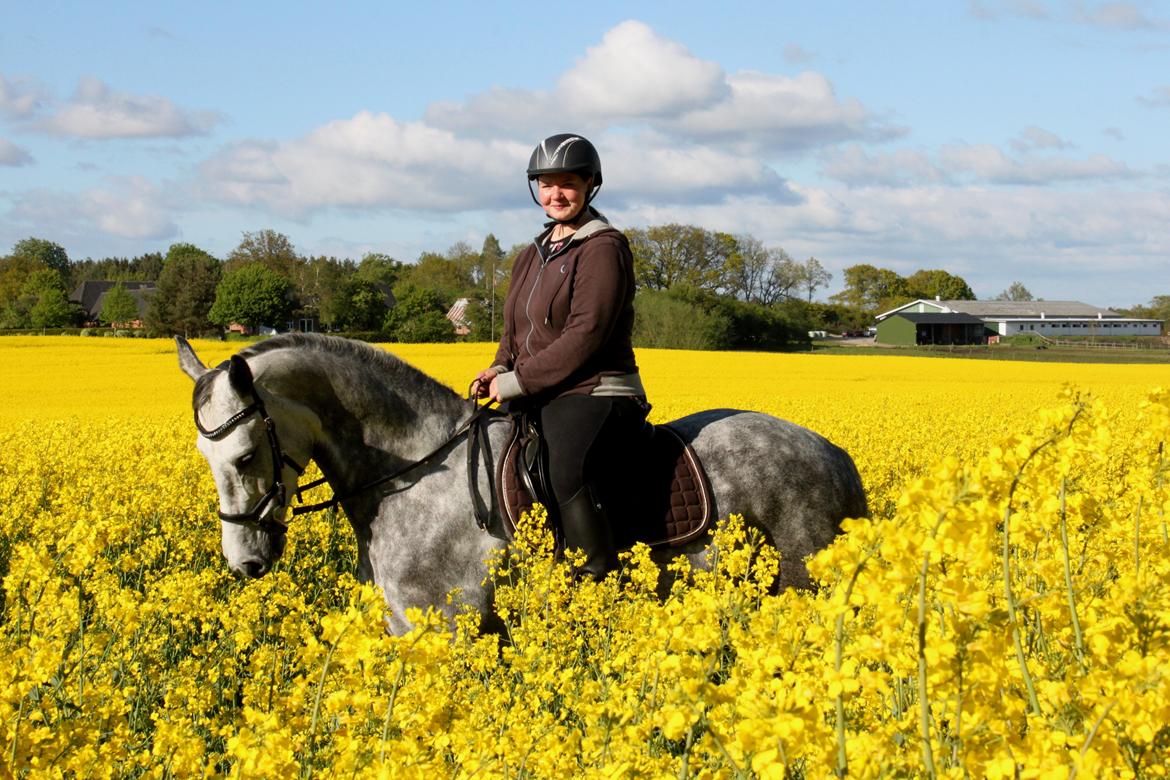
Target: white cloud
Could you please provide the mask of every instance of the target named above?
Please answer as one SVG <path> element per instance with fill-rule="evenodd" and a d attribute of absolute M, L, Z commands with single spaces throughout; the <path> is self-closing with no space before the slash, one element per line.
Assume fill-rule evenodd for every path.
<path fill-rule="evenodd" d="M 453 211 L 497 206 L 523 184 L 523 168 L 530 150 L 525 145 L 504 141 L 469 139 L 417 122 L 401 122 L 385 114 L 362 112 L 350 119 L 333 121 L 303 137 L 286 142 L 247 142 L 228 147 L 204 165 L 202 171 L 210 196 L 233 203 L 265 206 L 280 214 L 301 217 L 320 209 L 398 209 L 428 211 Z"/>
<path fill-rule="evenodd" d="M 553 91 L 496 88 L 461 102 L 441 102 L 428 107 L 423 121 L 433 126 L 468 135 L 521 137 L 532 143 L 547 133 L 551 116 L 556 118 L 559 127 L 595 135 L 615 125 L 653 130 L 674 137 L 675 143 L 730 143 L 742 149 L 791 151 L 828 146 L 845 140 L 886 139 L 904 134 L 904 129 L 883 125 L 858 100 L 838 98 L 828 77 L 812 71 L 791 76 L 747 71 L 728 74 L 717 63 L 699 59 L 676 42 L 665 39 L 641 22 L 627 21 L 614 28 L 571 69 L 562 75 Z"/>
<path fill-rule="evenodd" d="M 44 87 L 29 78 L 17 77 L 10 81 L 0 74 L 0 114 L 15 119 L 21 119 L 31 116 L 40 108 L 48 96 Z"/>
<path fill-rule="evenodd" d="M 79 202 L 81 212 L 104 233 L 122 238 L 139 239 L 161 239 L 177 235 L 178 229 L 164 206 L 162 194 L 157 187 L 139 176 L 113 181 L 109 188 L 95 188 L 81 194 Z"/>
<path fill-rule="evenodd" d="M 106 186 L 93 188 L 80 193 L 71 193 L 41 189 L 27 191 L 18 198 L 11 211 L 11 216 L 20 221 L 35 225 L 38 230 L 66 236 L 86 235 L 98 232 L 110 237 L 129 239 L 165 239 L 177 235 L 178 229 L 171 217 L 164 192 L 157 186 L 140 177 L 110 179 Z"/>
<path fill-rule="evenodd" d="M 841 269 L 864 261 L 908 273 L 920 268 L 945 268 L 964 277 L 982 297 L 997 294 L 1025 269 L 1050 281 L 1050 288 L 1032 290 L 1047 297 L 1084 297 L 1084 289 L 1096 289 L 1109 298 L 1096 303 L 1133 303 L 1149 299 L 1148 287 L 1136 283 L 1137 279 L 1163 278 L 1170 273 L 1170 233 L 1165 228 L 1165 214 L 1170 212 L 1170 194 L 1109 188 L 1087 191 L 1050 190 L 1033 187 L 994 188 L 927 186 L 908 188 L 817 188 L 791 185 L 803 197 L 792 205 L 780 205 L 753 198 L 732 199 L 724 203 L 684 205 L 667 208 L 655 205 L 633 207 L 617 213 L 621 225 L 689 223 L 734 233 L 749 232 L 771 246 L 781 246 L 797 259 L 815 255 L 841 280 Z"/>
<path fill-rule="evenodd" d="M 182 110 L 166 97 L 148 95 L 135 95 L 113 91 L 102 80 L 92 77 L 82 77 L 72 98 L 39 123 L 43 129 L 53 134 L 87 139 L 138 138 L 174 138 L 205 134 L 221 119 L 215 112 Z"/>
<path fill-rule="evenodd" d="M 808 71 L 792 77 L 746 71 L 728 77 L 730 93 L 727 99 L 707 108 L 694 110 L 660 123 L 661 128 L 692 139 L 749 141 L 767 148 L 790 151 L 825 146 L 851 139 L 893 137 L 902 133 L 900 129 L 874 126 L 871 114 L 856 99 L 838 100 L 829 79 L 820 74 Z"/>
<path fill-rule="evenodd" d="M 4 138 L 0 138 L 0 166 L 5 166 L 16 167 L 28 165 L 33 162 L 33 158 L 27 151 Z"/>
<path fill-rule="evenodd" d="M 755 156 L 732 154 L 709 146 L 695 145 L 681 146 L 648 136 L 633 137 L 615 136 L 605 138 L 603 166 L 606 189 L 624 202 L 648 200 L 664 203 L 684 203 L 699 200 L 721 200 L 727 196 L 759 195 L 777 201 L 792 201 L 798 198 L 775 171 Z"/>
<path fill-rule="evenodd" d="M 1082 159 L 1059 157 L 1027 157 L 1022 160 L 1012 159 L 991 144 L 946 145 L 940 150 L 939 157 L 943 168 L 954 174 L 968 174 L 977 180 L 995 184 L 1042 184 L 1080 180 L 1106 180 L 1131 178 L 1138 175 L 1127 166 L 1102 154 L 1095 154 Z"/>
<path fill-rule="evenodd" d="M 572 113 L 572 106 L 557 104 L 558 98 L 549 92 L 519 89 L 494 88 L 488 92 L 473 96 L 465 102 L 441 101 L 429 105 L 424 113 L 423 122 L 429 126 L 470 136 L 521 137 L 531 140 L 533 147 L 541 135 L 547 135 L 550 117 L 558 117 L 562 121 L 584 131 L 581 119 Z"/>
<path fill-rule="evenodd" d="M 712 105 L 728 93 L 723 70 L 718 64 L 697 58 L 679 43 L 661 37 L 645 24 L 637 21 L 625 21 L 607 32 L 599 44 L 588 49 L 584 58 L 559 80 L 559 90 L 576 112 L 616 119 L 667 116 Z"/>
<path fill-rule="evenodd" d="M 903 149 L 888 153 L 869 154 L 855 143 L 840 149 L 824 154 L 822 173 L 832 178 L 850 185 L 906 186 L 917 184 L 943 182 L 946 178 L 945 173 L 922 152 L 908 149 Z"/>

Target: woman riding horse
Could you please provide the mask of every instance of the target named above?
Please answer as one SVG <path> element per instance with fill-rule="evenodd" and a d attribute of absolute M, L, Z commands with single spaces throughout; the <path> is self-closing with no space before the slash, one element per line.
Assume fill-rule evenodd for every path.
<path fill-rule="evenodd" d="M 599 485 L 610 476 L 604 467 L 633 440 L 650 412 L 632 348 L 635 286 L 632 255 L 627 238 L 590 204 L 603 183 L 599 156 L 591 142 L 575 134 L 557 134 L 544 139 L 533 151 L 527 171 L 531 196 L 549 218 L 543 230 L 516 259 L 504 311 L 504 331 L 492 366 L 478 373 L 473 386 L 477 395 L 508 403 L 509 409 L 538 419 L 548 450 L 548 474 L 567 548 L 580 548 L 586 556 L 579 573 L 599 579 L 617 564 L 612 530 Z"/>

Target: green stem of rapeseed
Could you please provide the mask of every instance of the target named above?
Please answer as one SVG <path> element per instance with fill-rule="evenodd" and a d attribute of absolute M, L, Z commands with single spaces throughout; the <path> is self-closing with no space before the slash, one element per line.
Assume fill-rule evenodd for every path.
<path fill-rule="evenodd" d="M 1028 668 L 1022 642 L 1018 619 L 1016 602 L 1012 588 L 1011 563 L 1010 526 L 1011 510 L 1010 504 L 1005 509 L 1003 524 L 1003 536 L 1002 567 L 1006 602 L 1017 659 L 1028 695 L 1031 709 L 1036 716 L 1042 715 L 1032 676 Z"/>
<path fill-rule="evenodd" d="M 1067 478 L 1062 478 L 1060 488 L 1060 531 L 1063 556 L 1064 575 L 1070 619 L 1074 633 L 1076 656 L 1083 669 L 1085 663 L 1085 655 L 1083 635 L 1076 607 L 1074 590 L 1072 578 L 1070 548 L 1068 538 L 1066 508 L 1066 500 Z"/>
<path fill-rule="evenodd" d="M 930 730 L 931 714 L 927 683 L 927 663 L 925 654 L 926 638 L 926 617 L 927 611 L 926 588 L 930 562 L 930 555 L 928 551 L 924 556 L 919 579 L 917 630 L 918 681 L 920 733 L 922 742 L 923 760 L 927 775 L 932 778 L 936 776 Z"/>

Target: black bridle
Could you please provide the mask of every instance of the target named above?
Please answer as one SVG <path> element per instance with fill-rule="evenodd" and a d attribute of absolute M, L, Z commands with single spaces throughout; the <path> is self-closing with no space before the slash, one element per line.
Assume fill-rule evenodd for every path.
<path fill-rule="evenodd" d="M 288 506 L 286 487 L 283 481 L 282 466 L 286 464 L 295 470 L 299 478 L 306 469 L 290 458 L 281 448 L 275 424 L 257 393 L 253 392 L 253 402 L 213 429 L 206 429 L 200 422 L 197 409 L 194 416 L 196 426 L 202 436 L 212 440 L 220 438 L 253 414 L 258 414 L 264 423 L 273 463 L 273 476 L 271 485 L 247 512 L 235 513 L 216 512 L 222 521 L 276 534 L 285 534 L 288 524 L 275 518 L 261 519 L 268 506 L 275 501 L 277 507 Z M 476 498 L 475 473 L 472 467 L 476 442 L 487 437 L 484 430 L 492 402 L 482 405 L 476 405 L 469 419 L 439 446 L 422 457 L 389 474 L 366 483 L 340 497 L 335 493 L 330 499 L 309 505 L 289 507 L 293 516 L 326 509 L 373 488 L 402 477 L 429 461 L 465 434 L 471 437 L 468 449 L 468 481 L 477 524 L 481 530 L 487 528 L 489 510 L 482 507 Z M 303 492 L 325 483 L 327 479 L 323 477 L 303 485 L 294 485 L 294 495 L 299 503 Z"/>

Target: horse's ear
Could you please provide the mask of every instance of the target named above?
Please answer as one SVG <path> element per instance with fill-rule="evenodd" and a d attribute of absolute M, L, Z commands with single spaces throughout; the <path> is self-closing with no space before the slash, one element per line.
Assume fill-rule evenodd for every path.
<path fill-rule="evenodd" d="M 252 373 L 246 361 L 238 355 L 232 355 L 229 362 L 228 373 L 230 384 L 241 396 L 254 396 L 254 386 Z"/>
<path fill-rule="evenodd" d="M 190 344 L 182 336 L 175 336 L 180 368 L 186 374 L 193 380 L 197 380 L 208 370 L 197 356 Z"/>

